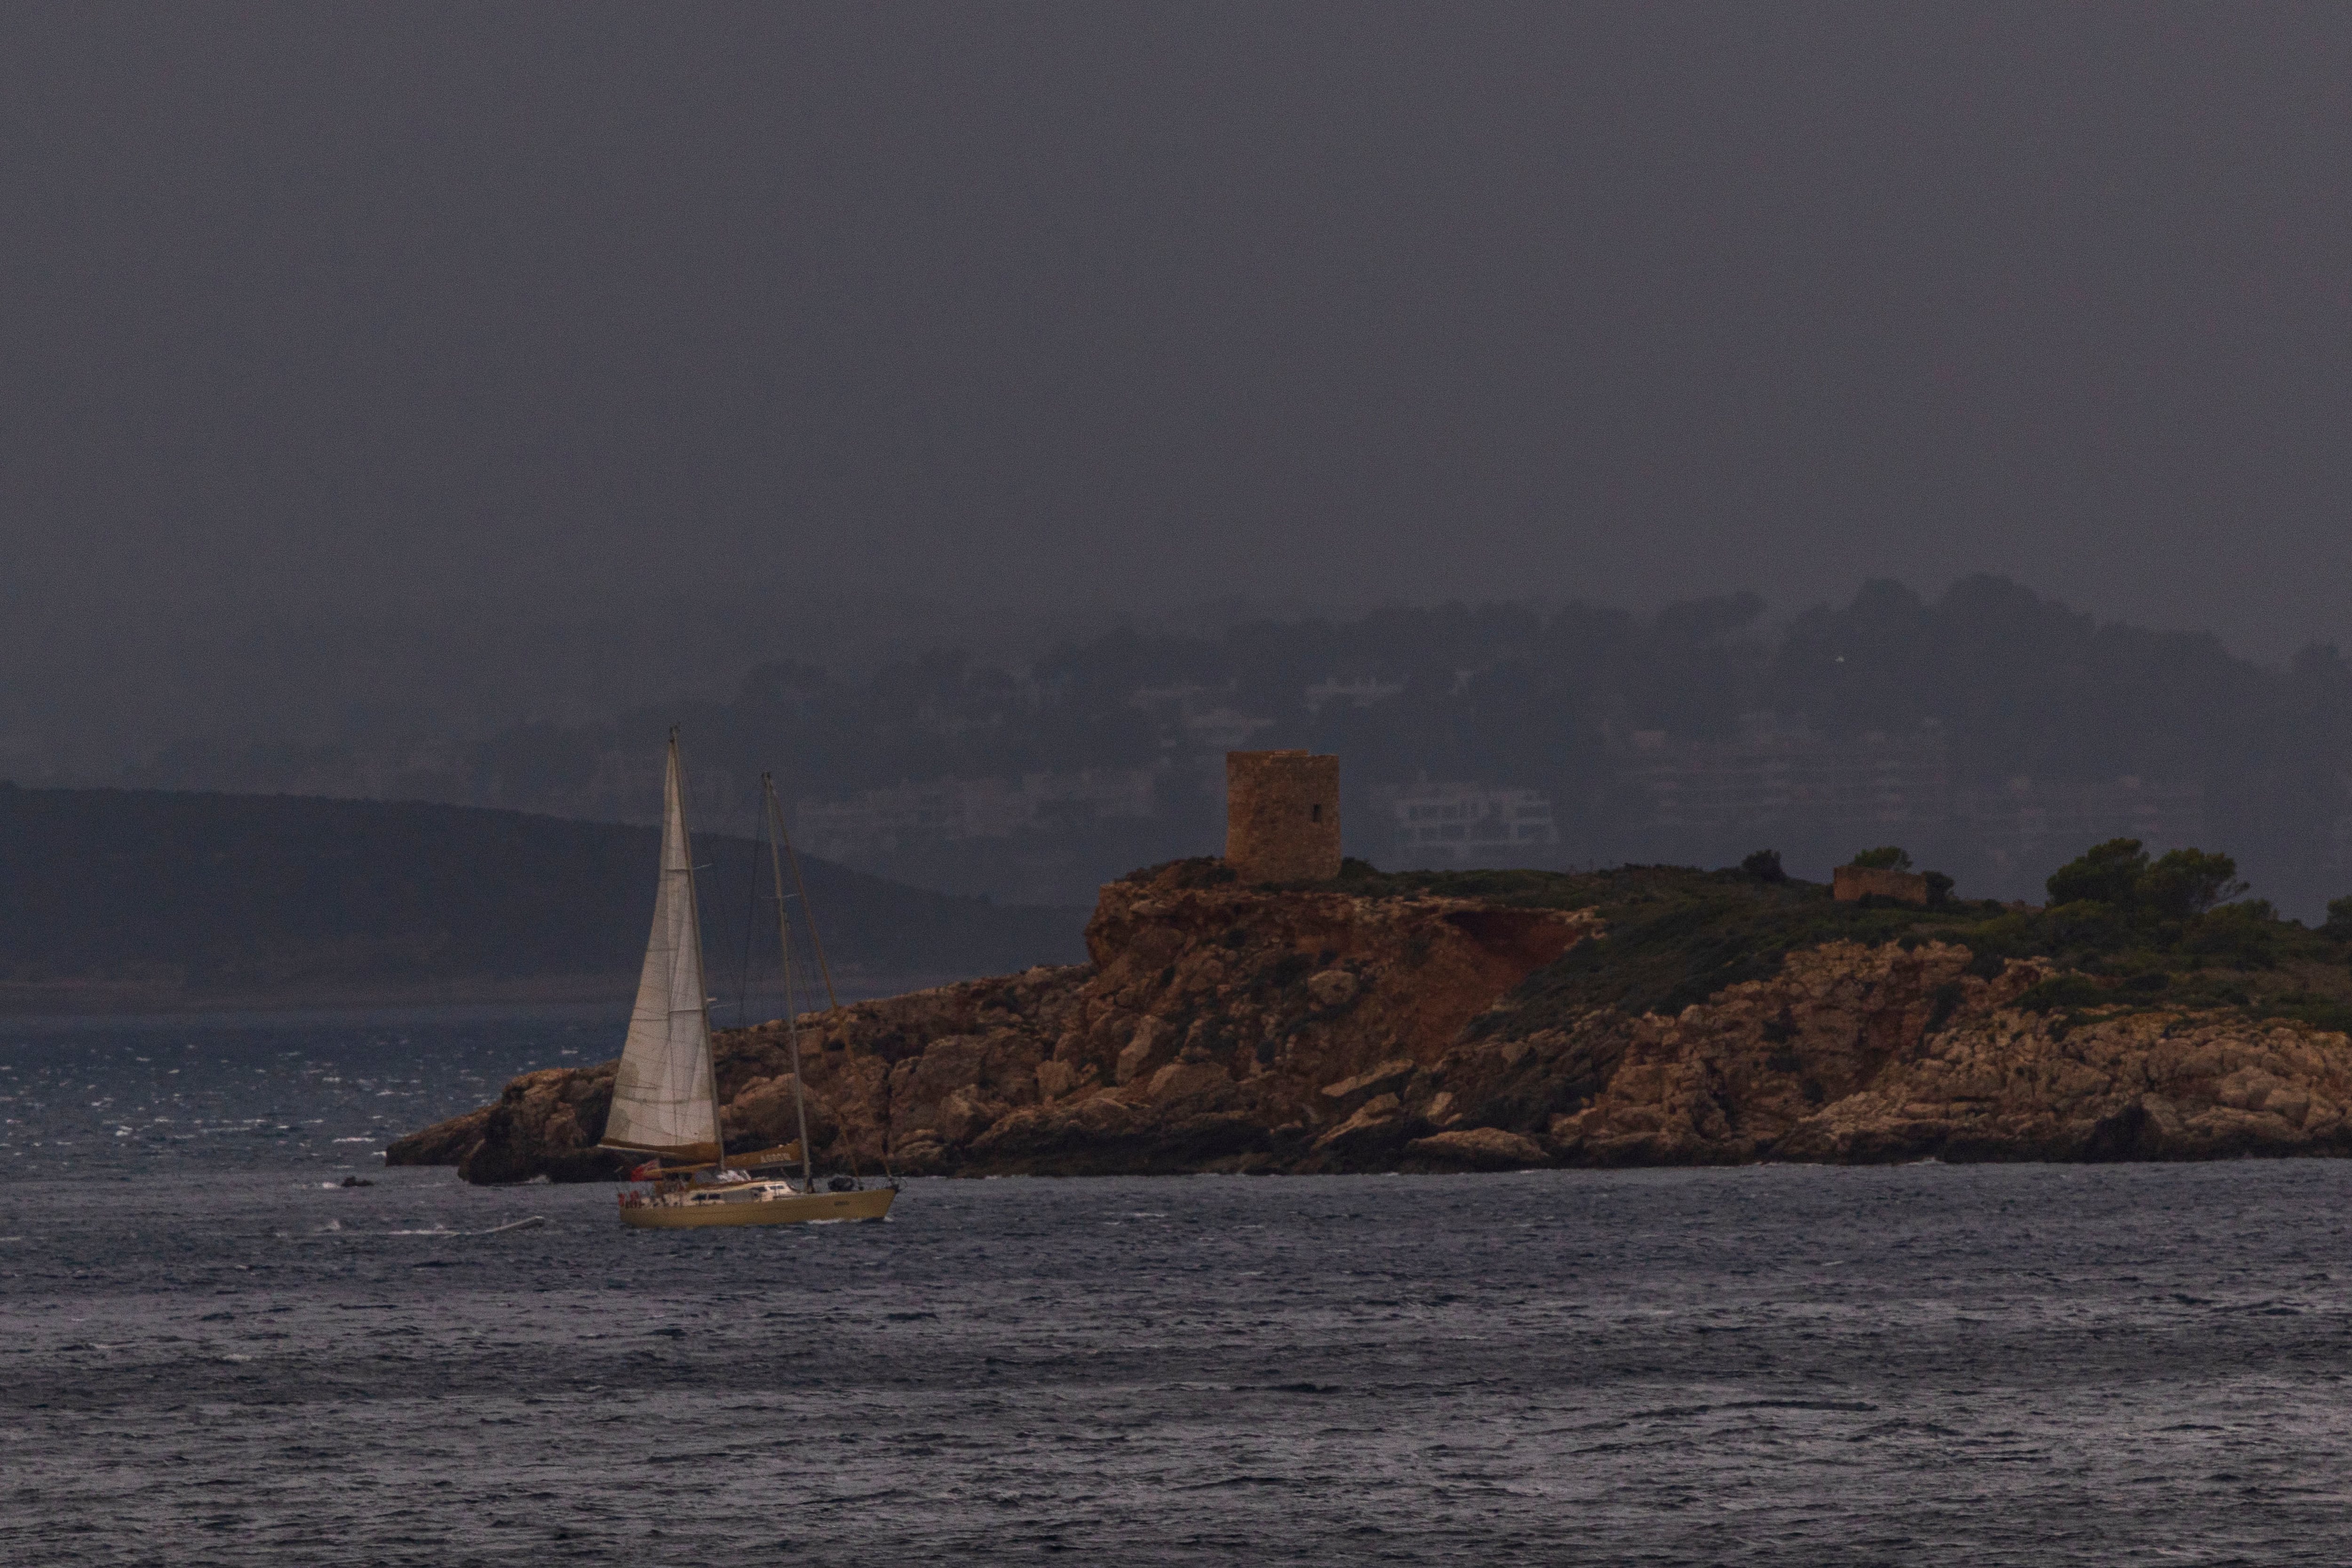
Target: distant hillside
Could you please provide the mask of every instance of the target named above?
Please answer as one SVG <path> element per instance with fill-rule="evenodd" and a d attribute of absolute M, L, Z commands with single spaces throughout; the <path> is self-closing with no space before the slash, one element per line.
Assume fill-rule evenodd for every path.
<path fill-rule="evenodd" d="M 1931 601 L 1886 581 L 1773 627 L 1754 594 L 1686 602 L 1643 617 L 1588 605 L 1384 607 L 1358 618 L 1249 621 L 1206 635 L 1115 631 L 1004 668 L 942 648 L 863 674 L 789 662 L 754 668 L 728 701 L 677 698 L 591 722 L 527 722 L 465 743 L 402 728 L 331 742 L 187 741 L 113 782 L 150 786 L 419 798 L 610 819 L 657 819 L 664 737 L 677 724 L 690 737 L 699 798 L 748 815 L 761 772 L 790 758 L 782 781 L 809 844 L 870 873 L 936 889 L 1074 905 L 1129 868 L 1197 853 L 1221 834 L 1226 747 L 1304 748 L 1341 756 L 1346 852 L 1382 866 L 1549 868 L 1659 862 L 1720 866 L 1769 846 L 1792 870 L 1820 878 L 1863 845 L 1895 839 L 1979 896 L 2038 900 L 2042 879 L 2086 844 L 2129 836 L 2160 850 L 2221 839 L 2280 908 L 2310 921 L 2352 885 L 2352 664 L 2335 647 L 2311 646 L 2281 668 L 2249 663 L 2208 636 L 2102 623 L 2000 578 L 1969 577 Z"/>
<path fill-rule="evenodd" d="M 0 1000 L 12 1006 L 143 1006 L 252 1001 L 457 999 L 625 994 L 641 958 L 652 906 L 657 844 L 655 829 L 438 805 L 151 791 L 26 789 L 0 784 Z M 835 969 L 876 979 L 964 976 L 1081 958 L 1083 910 L 1011 908 L 908 888 L 803 857 L 810 894 Z M 711 990 L 731 998 L 745 963 L 747 920 L 763 918 L 765 891 L 753 898 L 751 842 L 708 836 L 697 841 Z M 754 984 L 775 970 L 772 913 L 751 944 Z"/>

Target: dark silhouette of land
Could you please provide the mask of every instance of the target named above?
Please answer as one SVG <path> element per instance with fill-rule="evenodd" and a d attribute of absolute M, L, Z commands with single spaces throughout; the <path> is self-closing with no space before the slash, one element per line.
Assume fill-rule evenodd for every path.
<path fill-rule="evenodd" d="M 654 829 L 439 805 L 145 791 L 0 788 L 0 1003 L 19 1010 L 625 996 L 636 977 L 651 910 L 657 847 Z M 987 900 L 924 892 L 804 857 L 809 891 L 831 959 L 862 990 L 1077 958 L 1084 910 L 993 908 Z M 710 835 L 697 839 L 709 984 L 724 1006 L 743 982 L 773 984 L 775 942 L 764 859 L 749 841 Z"/>

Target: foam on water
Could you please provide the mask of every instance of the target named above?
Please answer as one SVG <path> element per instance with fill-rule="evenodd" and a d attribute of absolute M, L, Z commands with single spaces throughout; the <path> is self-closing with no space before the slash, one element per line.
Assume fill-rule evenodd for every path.
<path fill-rule="evenodd" d="M 616 1223 L 609 1187 L 471 1190 L 441 1171 L 380 1171 L 334 1138 L 381 1135 L 475 1102 L 509 1072 L 582 1044 L 577 1019 L 244 1022 L 188 1029 L 177 1058 L 151 1028 L 15 1034 L 0 1040 L 13 1237 L 0 1262 L 0 1558 L 50 1563 L 686 1562 L 787 1558 L 814 1563 L 1097 1562 L 1945 1563 L 2341 1561 L 2352 1541 L 2352 1165 L 2319 1162 L 2196 1167 L 1804 1169 L 1416 1178 L 912 1182 L 887 1226 L 633 1232 Z M 373 1096 L 395 1078 L 406 1100 L 386 1122 Z M 255 1131 L 200 1140 L 192 1123 Z"/>

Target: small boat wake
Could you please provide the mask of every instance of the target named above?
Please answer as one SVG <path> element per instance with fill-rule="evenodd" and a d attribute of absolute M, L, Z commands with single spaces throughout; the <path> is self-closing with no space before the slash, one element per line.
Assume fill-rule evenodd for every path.
<path fill-rule="evenodd" d="M 489 1228 L 478 1230 L 457 1230 L 442 1227 L 425 1229 L 391 1230 L 381 1234 L 402 1237 L 491 1237 L 543 1227 L 549 1223 L 543 1215 L 532 1215 Z"/>

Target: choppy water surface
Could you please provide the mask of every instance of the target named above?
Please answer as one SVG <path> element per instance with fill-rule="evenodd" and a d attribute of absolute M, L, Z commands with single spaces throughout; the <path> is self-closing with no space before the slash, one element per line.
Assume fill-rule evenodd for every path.
<path fill-rule="evenodd" d="M 1113 1563 L 2341 1563 L 2352 1546 L 2352 1164 L 2310 1162 L 2189 1167 L 1804 1169 L 1428 1178 L 915 1182 L 889 1225 L 693 1233 L 624 1232 L 606 1188 L 464 1189 L 448 1173 L 378 1171 L 383 1137 L 475 1102 L 511 1070 L 609 1052 L 611 1021 L 572 1015 L 409 1016 L 10 1028 L 0 1034 L 0 1560 L 28 1563 L 1024 1562 L 1056 1553 Z M 478 1234 L 533 1213 L 545 1229 Z"/>

